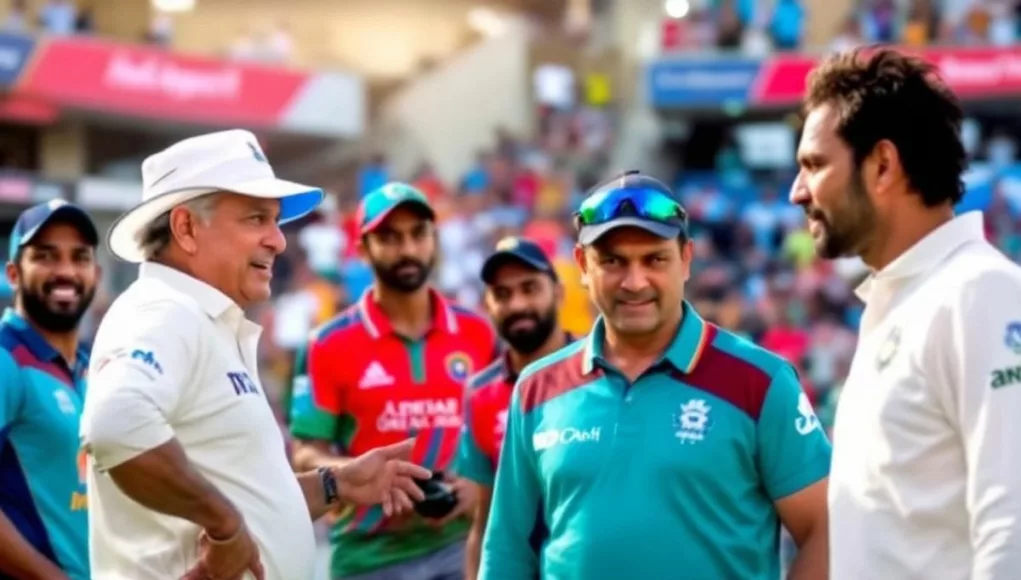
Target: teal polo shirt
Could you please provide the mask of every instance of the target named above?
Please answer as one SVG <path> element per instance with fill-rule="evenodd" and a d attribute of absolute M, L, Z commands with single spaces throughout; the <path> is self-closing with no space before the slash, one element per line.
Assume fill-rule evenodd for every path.
<path fill-rule="evenodd" d="M 604 322 L 598 319 L 590 336 L 532 364 L 523 371 L 513 393 L 482 556 L 481 579 L 618 580 L 622 578 L 712 580 L 775 580 L 781 575 L 778 555 L 780 522 L 773 503 L 828 477 L 831 450 L 793 369 L 785 360 L 706 322 L 686 303 L 683 322 L 665 356 L 632 384 L 603 358 Z"/>
<path fill-rule="evenodd" d="M 79 423 L 85 391 L 85 372 L 88 366 L 88 354 L 84 348 L 78 348 L 74 369 L 69 368 L 61 355 L 19 315 L 8 308 L 0 321 L 0 508 L 25 540 L 74 580 L 89 580 L 87 495 L 85 476 L 85 457 L 79 446 Z"/>

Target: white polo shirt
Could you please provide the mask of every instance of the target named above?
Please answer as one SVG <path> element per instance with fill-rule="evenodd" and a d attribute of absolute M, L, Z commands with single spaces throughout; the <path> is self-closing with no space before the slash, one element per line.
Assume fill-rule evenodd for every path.
<path fill-rule="evenodd" d="M 101 324 L 94 344 L 89 375 L 89 389 L 81 424 L 82 442 L 92 447 L 88 473 L 91 566 L 94 580 L 163 580 L 181 577 L 197 560 L 198 527 L 185 520 L 150 511 L 126 496 L 104 472 L 176 437 L 193 466 L 239 509 L 260 549 L 268 580 L 305 580 L 314 576 L 315 540 L 307 504 L 285 453 L 284 440 L 258 378 L 256 350 L 262 328 L 246 319 L 242 310 L 228 297 L 203 282 L 168 267 L 146 262 L 141 266 L 140 277 L 113 304 Z"/>
<path fill-rule="evenodd" d="M 859 296 L 866 302 L 856 355 L 837 410 L 829 491 L 831 580 L 1016 580 L 1021 577 L 1021 453 L 1016 447 L 1021 441 L 1021 269 L 984 240 L 982 213 L 967 213 L 940 227 L 858 288 Z"/>

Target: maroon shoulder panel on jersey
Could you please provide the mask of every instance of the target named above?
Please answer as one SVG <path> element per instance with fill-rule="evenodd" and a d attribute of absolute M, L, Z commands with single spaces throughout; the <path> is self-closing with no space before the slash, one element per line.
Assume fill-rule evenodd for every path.
<path fill-rule="evenodd" d="M 674 379 L 704 391 L 728 402 L 744 412 L 754 421 L 758 420 L 772 379 L 769 375 L 751 363 L 717 348 L 710 344 L 705 350 L 693 371 L 688 375 L 675 370 L 671 374 Z"/>
<path fill-rule="evenodd" d="M 519 398 L 522 412 L 527 413 L 539 406 L 551 400 L 576 388 L 592 382 L 603 376 L 604 371 L 598 367 L 588 374 L 583 373 L 583 363 L 586 352 L 582 347 L 565 358 L 545 366 L 523 379 L 519 385 L 520 393 Z"/>

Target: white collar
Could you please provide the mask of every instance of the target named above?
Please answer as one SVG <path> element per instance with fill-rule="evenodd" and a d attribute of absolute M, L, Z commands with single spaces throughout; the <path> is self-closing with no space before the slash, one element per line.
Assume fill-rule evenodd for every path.
<path fill-rule="evenodd" d="M 199 279 L 174 268 L 154 262 L 145 262 L 140 265 L 139 278 L 154 278 L 191 297 L 204 309 L 211 318 L 216 319 L 229 312 L 233 315 L 229 318 L 235 318 L 234 314 L 238 314 L 243 318 L 244 314 L 241 308 L 230 298 L 219 290 Z"/>
<path fill-rule="evenodd" d="M 895 280 L 913 276 L 930 270 L 943 261 L 953 252 L 968 242 L 985 239 L 983 214 L 979 211 L 972 211 L 960 215 L 935 229 L 881 270 L 870 275 L 854 290 L 858 297 L 867 303 L 870 295 L 876 286 Z"/>

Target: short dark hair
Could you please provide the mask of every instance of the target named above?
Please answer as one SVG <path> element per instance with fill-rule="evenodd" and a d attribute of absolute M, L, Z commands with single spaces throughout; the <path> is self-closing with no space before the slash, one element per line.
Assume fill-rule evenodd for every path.
<path fill-rule="evenodd" d="M 948 201 L 955 204 L 962 199 L 964 188 L 961 177 L 966 167 L 967 157 L 960 135 L 963 114 L 959 100 L 939 78 L 935 66 L 919 59 L 890 49 L 856 49 L 831 56 L 811 72 L 803 105 L 806 114 L 812 109 L 827 104 L 835 106 L 839 117 L 838 134 L 853 150 L 855 164 L 859 165 L 880 140 L 888 140 L 896 147 L 910 185 L 919 192 L 925 205 L 932 208 Z"/>

